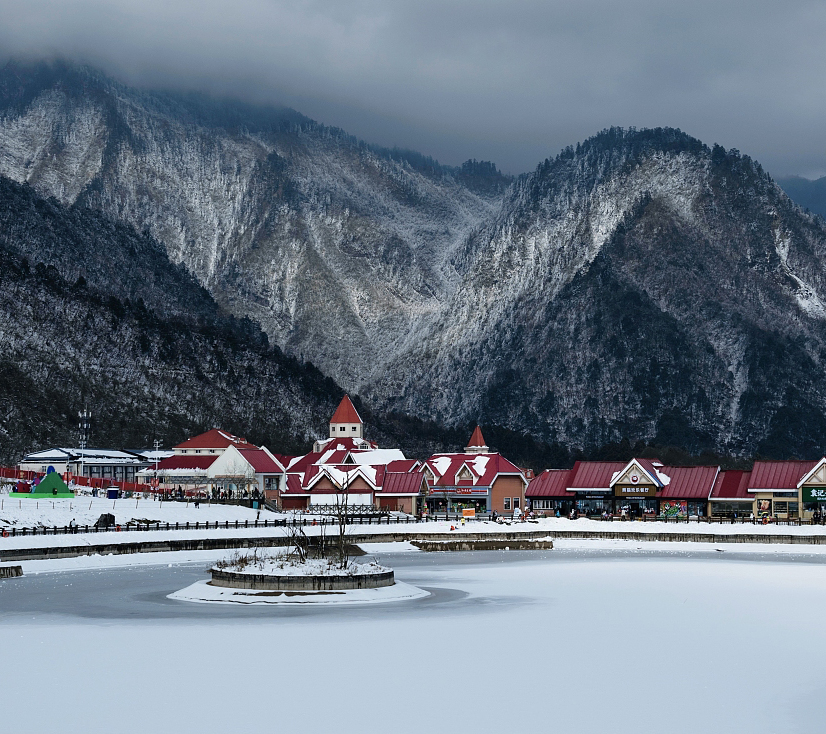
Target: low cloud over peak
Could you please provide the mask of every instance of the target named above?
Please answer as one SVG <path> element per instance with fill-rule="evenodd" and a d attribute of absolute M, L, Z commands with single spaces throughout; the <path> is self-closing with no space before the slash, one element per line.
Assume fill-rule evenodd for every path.
<path fill-rule="evenodd" d="M 507 172 L 531 170 L 538 161 L 608 125 L 679 127 L 706 141 L 748 151 L 776 174 L 826 172 L 820 121 L 826 116 L 822 79 L 826 77 L 826 6 L 805 2 L 698 2 L 680 5 L 641 0 L 620 4 L 599 0 L 576 2 L 437 2 L 433 0 L 342 1 L 214 0 L 200 3 L 106 0 L 28 0 L 24 3 L 1 0 L 0 52 L 6 57 L 42 58 L 59 56 L 92 64 L 131 83 L 229 93 L 255 101 L 289 105 L 312 117 L 379 144 L 413 148 L 453 165 L 471 157 L 495 160 Z"/>

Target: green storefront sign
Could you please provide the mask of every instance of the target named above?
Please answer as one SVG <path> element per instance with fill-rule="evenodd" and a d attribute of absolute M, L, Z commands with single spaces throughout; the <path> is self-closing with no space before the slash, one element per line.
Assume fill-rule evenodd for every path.
<path fill-rule="evenodd" d="M 804 486 L 802 490 L 803 502 L 826 502 L 826 487 L 811 487 Z"/>

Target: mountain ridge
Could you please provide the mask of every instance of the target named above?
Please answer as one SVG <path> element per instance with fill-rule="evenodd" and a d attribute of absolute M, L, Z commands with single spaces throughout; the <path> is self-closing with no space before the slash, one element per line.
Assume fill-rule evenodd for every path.
<path fill-rule="evenodd" d="M 511 180 L 484 162 L 469 162 L 462 173 L 416 155 L 377 151 L 340 131 L 292 118 L 282 126 L 238 126 L 246 108 L 227 101 L 220 117 L 233 125 L 208 127 L 144 101 L 169 95 L 131 90 L 99 76 L 87 80 L 95 92 L 30 81 L 19 67 L 0 73 L 0 171 L 68 204 L 91 209 L 150 233 L 229 313 L 254 320 L 285 353 L 312 362 L 346 389 L 360 394 L 377 414 L 403 413 L 454 428 L 477 420 L 572 449 L 667 439 L 691 452 L 811 454 L 826 438 L 819 422 L 799 426 L 789 417 L 826 408 L 826 383 L 817 373 L 826 358 L 824 249 L 826 226 L 794 204 L 756 162 L 734 150 L 711 147 L 674 128 L 644 130 L 609 128 Z"/>

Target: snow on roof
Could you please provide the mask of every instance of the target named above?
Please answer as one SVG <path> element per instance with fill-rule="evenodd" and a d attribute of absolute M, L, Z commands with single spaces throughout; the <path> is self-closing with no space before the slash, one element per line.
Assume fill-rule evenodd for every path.
<path fill-rule="evenodd" d="M 490 460 L 490 456 L 486 455 L 480 455 L 468 462 L 467 462 L 472 468 L 475 473 L 480 477 L 484 475 L 487 465 Z"/>
<path fill-rule="evenodd" d="M 398 449 L 371 449 L 369 450 L 361 450 L 351 451 L 350 455 L 356 464 L 385 465 L 395 461 L 402 461 L 406 459 L 404 453 Z"/>
<path fill-rule="evenodd" d="M 25 462 L 43 461 L 49 458 L 60 461 L 71 460 L 82 458 L 85 460 L 94 459 L 101 459 L 124 460 L 135 462 L 139 461 L 139 457 L 135 453 L 118 450 L 89 448 L 85 449 L 75 448 L 58 447 L 32 453 L 25 456 L 22 461 Z"/>
<path fill-rule="evenodd" d="M 217 455 L 174 455 L 157 463 L 157 470 L 197 469 L 207 469 L 220 457 Z M 152 467 L 148 467 L 145 471 L 150 473 L 155 470 L 154 464 Z"/>
<path fill-rule="evenodd" d="M 23 462 L 36 461 L 41 461 L 49 459 L 54 459 L 62 461 L 70 458 L 69 449 L 53 448 L 31 453 L 24 456 L 22 460 Z"/>
<path fill-rule="evenodd" d="M 481 471 L 473 482 L 476 486 L 491 486 L 499 474 L 518 475 L 527 484 L 524 474 L 517 466 L 497 453 L 486 454 L 484 457 L 480 457 L 476 454 L 452 454 L 436 455 L 427 460 L 427 464 L 435 474 L 435 486 L 455 486 L 457 482 L 457 475 L 465 465 L 475 475 L 477 466 Z M 484 462 L 475 463 L 479 458 L 483 458 Z M 469 482 L 470 478 L 458 481 Z"/>
<path fill-rule="evenodd" d="M 438 476 L 444 475 L 450 467 L 453 459 L 449 456 L 440 456 L 428 462 L 435 471 Z"/>
<path fill-rule="evenodd" d="M 137 450 L 133 453 L 139 454 L 145 461 L 159 461 L 174 455 L 174 451 L 170 450 L 154 450 L 151 449 L 147 450 Z"/>

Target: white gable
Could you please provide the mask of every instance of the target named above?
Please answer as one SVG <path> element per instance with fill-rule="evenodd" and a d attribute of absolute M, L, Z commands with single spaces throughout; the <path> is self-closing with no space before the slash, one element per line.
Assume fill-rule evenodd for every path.
<path fill-rule="evenodd" d="M 826 458 L 822 458 L 800 481 L 797 486 L 800 487 L 804 485 L 826 485 Z"/>

